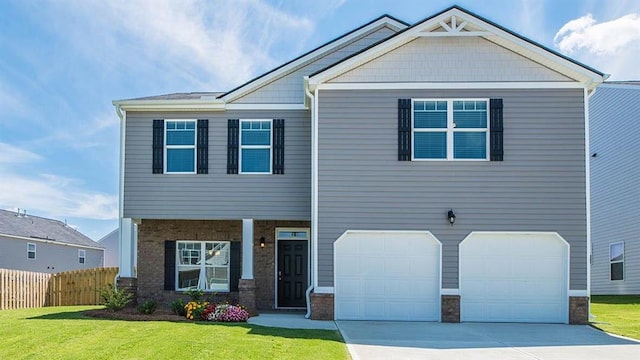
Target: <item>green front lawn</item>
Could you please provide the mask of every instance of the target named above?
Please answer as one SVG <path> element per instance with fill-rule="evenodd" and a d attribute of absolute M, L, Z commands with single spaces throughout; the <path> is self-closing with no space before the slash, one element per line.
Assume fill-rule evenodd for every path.
<path fill-rule="evenodd" d="M 82 312 L 95 307 L 51 307 L 47 308 L 0 311 L 0 359 L 205 359 L 348 359 L 349 355 L 338 331 L 325 330 L 299 330 L 272 328 L 243 324 L 222 324 L 194 322 L 142 321 L 103 320 L 84 316 Z"/>
<path fill-rule="evenodd" d="M 623 295 L 618 296 L 591 296 L 591 313 L 596 316 L 592 321 L 594 326 L 607 332 L 632 338 L 640 340 L 640 295 L 631 296 Z"/>

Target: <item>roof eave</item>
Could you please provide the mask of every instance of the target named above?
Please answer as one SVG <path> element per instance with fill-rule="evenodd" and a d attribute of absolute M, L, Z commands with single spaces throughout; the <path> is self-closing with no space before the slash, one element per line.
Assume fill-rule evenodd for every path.
<path fill-rule="evenodd" d="M 198 110 L 217 111 L 225 110 L 225 101 L 216 99 L 212 100 L 192 99 L 183 99 L 181 100 L 121 100 L 112 102 L 113 105 L 127 111 L 153 111 L 157 110 L 166 111 L 194 111 Z"/>

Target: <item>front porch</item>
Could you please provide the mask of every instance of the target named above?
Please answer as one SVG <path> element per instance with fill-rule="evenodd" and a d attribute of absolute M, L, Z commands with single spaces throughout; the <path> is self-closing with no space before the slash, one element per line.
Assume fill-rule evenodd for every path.
<path fill-rule="evenodd" d="M 186 298 L 184 292 L 190 288 L 201 288 L 212 302 L 227 301 L 244 305 L 254 314 L 286 308 L 306 308 L 305 292 L 309 283 L 309 221 L 269 220 L 244 219 L 240 220 L 139 220 L 123 219 L 124 231 L 121 231 L 120 272 L 119 285 L 135 290 L 138 302 L 153 300 L 166 305 L 179 298 Z M 132 268 L 137 256 L 137 269 Z"/>

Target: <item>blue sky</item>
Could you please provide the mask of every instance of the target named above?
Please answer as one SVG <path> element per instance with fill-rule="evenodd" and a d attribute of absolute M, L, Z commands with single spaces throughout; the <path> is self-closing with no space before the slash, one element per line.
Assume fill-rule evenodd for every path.
<path fill-rule="evenodd" d="M 96 241 L 117 227 L 118 205 L 118 119 L 111 104 L 112 100 L 176 92 L 229 90 L 239 84 L 385 13 L 412 23 L 456 4 L 540 43 L 611 75 L 611 80 L 640 79 L 640 67 L 636 65 L 640 50 L 640 1 L 606 0 L 502 0 L 461 0 L 456 2 L 435 0 L 402 1 L 346 0 L 300 1 L 109 0 L 105 1 L 83 0 L 66 1 L 0 0 L 0 209 L 28 209 L 26 213 L 65 220 Z"/>

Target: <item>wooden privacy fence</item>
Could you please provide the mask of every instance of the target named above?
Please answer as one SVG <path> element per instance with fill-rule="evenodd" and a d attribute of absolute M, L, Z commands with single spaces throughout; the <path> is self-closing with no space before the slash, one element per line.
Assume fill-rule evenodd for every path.
<path fill-rule="evenodd" d="M 21 271 L 4 269 L 0 269 L 0 309 L 10 309 L 52 306 L 87 305 L 98 305 L 101 301 L 99 290 L 109 284 L 114 284 L 114 278 L 118 272 L 117 266 L 110 268 L 97 268 L 72 271 L 54 274 Z"/>

